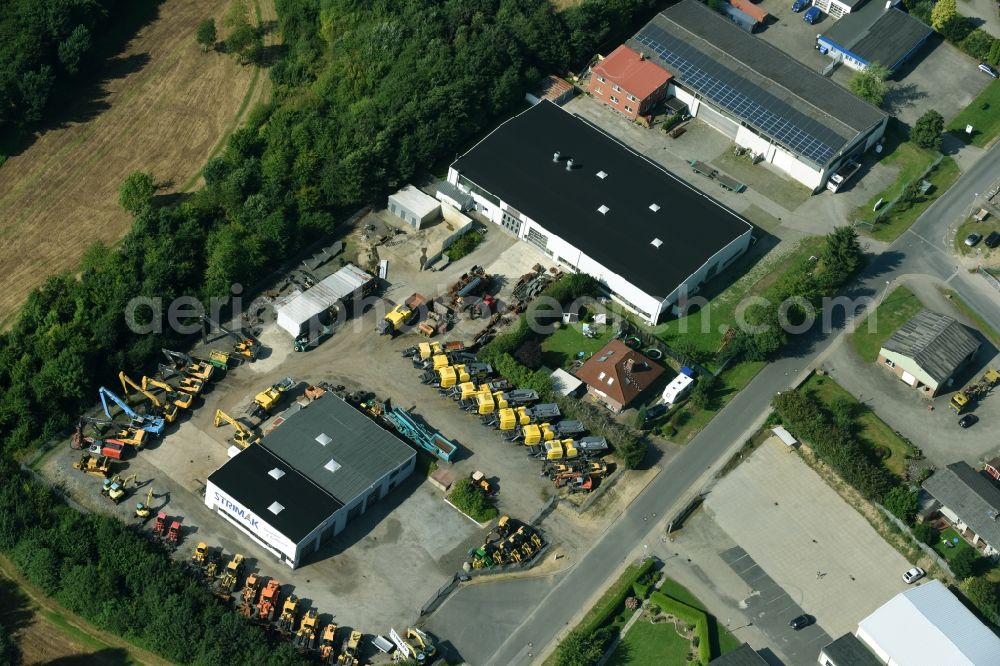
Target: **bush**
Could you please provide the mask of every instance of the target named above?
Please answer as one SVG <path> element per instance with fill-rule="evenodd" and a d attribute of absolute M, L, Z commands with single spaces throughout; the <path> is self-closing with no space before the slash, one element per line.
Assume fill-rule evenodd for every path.
<path fill-rule="evenodd" d="M 917 120 L 911 133 L 911 139 L 919 146 L 926 149 L 936 151 L 940 150 L 943 130 L 944 130 L 944 120 L 940 113 L 932 109 L 927 111 Z"/>
<path fill-rule="evenodd" d="M 938 543 L 939 533 L 931 523 L 927 522 L 920 522 L 913 527 L 912 531 L 915 538 L 919 541 L 929 546 L 933 546 Z"/>
<path fill-rule="evenodd" d="M 959 551 L 954 558 L 949 561 L 949 565 L 956 578 L 961 581 L 973 575 L 981 559 L 974 549 L 967 547 Z"/>
<path fill-rule="evenodd" d="M 967 598 L 982 614 L 987 620 L 995 624 L 1000 614 L 996 584 L 983 577 L 970 577 L 962 582 L 961 589 Z"/>
<path fill-rule="evenodd" d="M 633 584 L 655 568 L 655 560 L 647 559 L 636 565 L 631 566 L 614 585 L 605 593 L 591 612 L 591 617 L 579 626 L 575 629 L 589 635 L 611 622 L 623 606 L 625 599 L 633 592 Z"/>
<path fill-rule="evenodd" d="M 885 508 L 898 518 L 908 525 L 912 525 L 916 515 L 918 507 L 918 497 L 916 492 L 902 486 L 898 486 L 891 489 L 886 495 L 884 502 Z"/>
<path fill-rule="evenodd" d="M 478 522 L 485 523 L 495 518 L 498 514 L 498 510 L 490 504 L 482 490 L 475 486 L 469 478 L 464 478 L 459 480 L 453 485 L 448 497 L 449 501 L 462 511 Z"/>
<path fill-rule="evenodd" d="M 456 261 L 468 255 L 483 241 L 483 235 L 475 230 L 466 233 L 450 245 L 445 252 L 450 261 Z"/>

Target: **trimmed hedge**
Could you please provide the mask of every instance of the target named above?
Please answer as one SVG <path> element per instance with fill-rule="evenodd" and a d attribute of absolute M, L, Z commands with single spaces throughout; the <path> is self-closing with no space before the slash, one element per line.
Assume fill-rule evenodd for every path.
<path fill-rule="evenodd" d="M 655 560 L 646 560 L 626 571 L 614 586 L 605 593 L 591 612 L 596 614 L 588 622 L 582 623 L 577 629 L 589 634 L 611 622 L 617 614 L 620 608 L 624 605 L 625 599 L 633 593 L 633 585 L 656 565 Z"/>
<path fill-rule="evenodd" d="M 660 608 L 663 612 L 672 614 L 684 621 L 695 626 L 695 631 L 698 638 L 698 647 L 699 661 L 703 666 L 708 664 L 711 658 L 711 651 L 709 635 L 708 617 L 706 613 L 681 602 L 659 591 L 655 591 L 650 594 L 650 602 Z"/>

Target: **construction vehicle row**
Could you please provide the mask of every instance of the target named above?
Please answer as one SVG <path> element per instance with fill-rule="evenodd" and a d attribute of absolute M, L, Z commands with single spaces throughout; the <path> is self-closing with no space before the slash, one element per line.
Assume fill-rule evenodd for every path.
<path fill-rule="evenodd" d="M 542 551 L 544 543 L 537 529 L 504 515 L 499 518 L 496 527 L 488 533 L 482 546 L 470 549 L 468 553 L 470 559 L 466 564 L 466 568 L 479 569 L 512 564 L 523 564 L 529 562 Z"/>
<path fill-rule="evenodd" d="M 241 330 L 237 332 L 228 328 L 207 315 L 202 315 L 200 318 L 202 325 L 202 333 L 203 341 L 207 343 L 208 339 L 208 333 L 214 326 L 220 330 L 233 340 L 233 349 L 236 354 L 242 358 L 250 362 L 256 361 L 263 349 L 263 345 L 252 335 Z"/>
<path fill-rule="evenodd" d="M 990 366 L 981 377 L 953 395 L 950 401 L 950 408 L 957 414 L 961 414 L 971 408 L 989 394 L 993 388 L 1000 380 L 1000 372 Z"/>

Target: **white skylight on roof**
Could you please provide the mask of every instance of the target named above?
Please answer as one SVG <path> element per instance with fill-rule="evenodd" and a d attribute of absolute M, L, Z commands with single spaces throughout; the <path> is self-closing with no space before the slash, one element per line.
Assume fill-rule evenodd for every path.
<path fill-rule="evenodd" d="M 608 211 L 609 212 L 610 208 L 609 207 L 605 205 L 601 205 L 598 209 L 599 213 L 606 215 Z"/>
<path fill-rule="evenodd" d="M 277 502 L 273 502 L 268 508 L 268 509 L 272 514 L 277 515 L 286 507 Z"/>
<path fill-rule="evenodd" d="M 278 480 L 285 475 L 284 471 L 278 468 L 272 468 L 267 474 L 276 480 Z"/>
<path fill-rule="evenodd" d="M 601 373 L 600 371 L 598 378 L 599 380 L 603 380 L 606 375 L 606 373 L 602 371 Z"/>
<path fill-rule="evenodd" d="M 315 439 L 321 445 L 325 446 L 333 440 L 329 436 L 324 433 L 320 433 Z"/>
<path fill-rule="evenodd" d="M 654 212 L 658 212 L 659 211 L 661 207 L 657 204 L 656 203 L 652 203 L 649 207 L 650 210 Z"/>
<path fill-rule="evenodd" d="M 608 385 L 612 385 L 614 383 L 614 379 L 615 378 L 611 377 L 608 380 Z"/>
<path fill-rule="evenodd" d="M 663 241 L 658 238 L 654 238 L 651 242 L 651 243 L 654 247 L 658 248 L 662 245 Z"/>
<path fill-rule="evenodd" d="M 340 469 L 341 465 L 333 459 L 332 459 L 324 465 L 324 469 L 325 469 L 331 472 L 335 472 Z"/>
<path fill-rule="evenodd" d="M 607 173 L 602 170 L 603 171 L 600 171 L 596 174 L 598 178 L 603 179 L 605 179 L 608 175 Z"/>

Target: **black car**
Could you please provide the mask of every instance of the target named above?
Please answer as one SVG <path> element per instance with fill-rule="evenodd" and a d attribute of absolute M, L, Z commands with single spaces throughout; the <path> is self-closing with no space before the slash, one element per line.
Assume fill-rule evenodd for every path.
<path fill-rule="evenodd" d="M 665 413 L 669 407 L 663 403 L 658 403 L 651 407 L 646 411 L 645 418 L 645 422 L 649 422 Z"/>
<path fill-rule="evenodd" d="M 958 421 L 958 425 L 963 428 L 967 428 L 977 423 L 979 419 L 976 415 L 972 414 L 967 414 Z"/>
<path fill-rule="evenodd" d="M 813 624 L 814 620 L 812 616 L 805 614 L 793 618 L 789 623 L 789 626 L 796 631 Z"/>
<path fill-rule="evenodd" d="M 987 237 L 984 242 L 986 246 L 990 248 L 994 248 L 1000 245 L 1000 232 L 996 231 L 992 231 Z"/>

